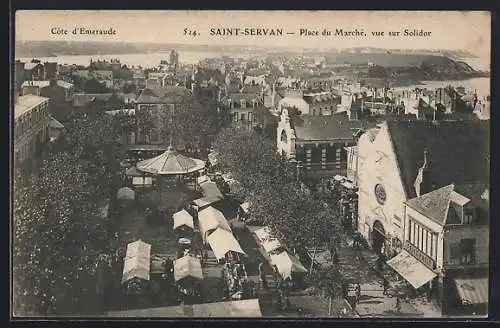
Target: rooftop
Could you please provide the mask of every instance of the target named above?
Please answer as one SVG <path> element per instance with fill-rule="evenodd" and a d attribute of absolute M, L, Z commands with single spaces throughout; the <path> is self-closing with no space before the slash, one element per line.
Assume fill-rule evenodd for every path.
<path fill-rule="evenodd" d="M 191 98 L 191 92 L 187 88 L 178 86 L 171 86 L 163 88 L 148 88 L 144 89 L 136 100 L 137 103 L 159 103 L 163 104 L 174 103 L 181 103 L 185 102 Z"/>
<path fill-rule="evenodd" d="M 472 204 L 486 213 L 489 212 L 489 203 L 480 197 L 490 186 L 486 184 L 477 183 L 473 184 L 458 185 L 452 184 L 448 185 L 407 201 L 407 205 L 425 216 L 441 226 L 448 224 L 456 224 L 461 222 L 461 215 L 462 207 L 467 205 L 472 202 Z"/>
<path fill-rule="evenodd" d="M 322 140 L 345 139 L 354 139 L 354 133 L 359 129 L 363 128 L 363 121 L 350 121 L 343 115 L 334 115 L 332 116 L 292 116 L 293 127 L 295 130 L 296 136 L 298 140 Z"/>
<path fill-rule="evenodd" d="M 14 109 L 14 118 L 16 119 L 32 109 L 38 105 L 44 102 L 48 102 L 49 98 L 37 96 L 35 95 L 23 95 L 25 96 L 20 96 L 15 104 Z"/>
<path fill-rule="evenodd" d="M 402 178 L 408 197 L 412 198 L 416 196 L 414 181 L 424 160 L 424 149 L 429 149 L 429 166 L 431 173 L 432 184 L 437 188 L 443 187 L 453 183 L 460 185 L 480 182 L 485 183 L 489 182 L 490 152 L 490 128 L 489 121 L 440 121 L 436 123 L 425 121 L 387 121 L 388 132 L 393 145 Z"/>

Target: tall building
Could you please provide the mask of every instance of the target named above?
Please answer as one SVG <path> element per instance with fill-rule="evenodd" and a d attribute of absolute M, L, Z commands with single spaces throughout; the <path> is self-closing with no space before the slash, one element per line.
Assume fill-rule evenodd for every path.
<path fill-rule="evenodd" d="M 311 175 L 317 174 L 323 176 L 346 175 L 348 155 L 347 148 L 356 144 L 355 132 L 363 128 L 363 122 L 349 120 L 346 115 L 315 116 L 305 115 L 290 115 L 287 109 L 283 109 L 278 123 L 277 134 L 277 151 L 291 160 L 295 160 L 299 166 L 303 167 Z"/>
<path fill-rule="evenodd" d="M 487 191 L 489 184 L 490 130 L 488 121 L 475 120 L 453 121 L 389 121 L 374 129 L 370 129 L 360 136 L 357 146 L 357 162 L 355 167 L 359 191 L 359 212 L 357 229 L 368 241 L 375 252 L 386 254 L 388 262 L 415 290 L 430 291 L 438 301 L 455 298 L 455 294 L 460 294 L 462 299 L 468 297 L 460 286 L 453 291 L 449 279 L 470 279 L 474 277 L 483 280 L 471 282 L 479 289 L 483 284 L 487 264 L 488 250 L 484 243 L 488 237 Z M 469 302 L 484 303 L 484 295 L 474 295 L 469 291 L 468 296 L 475 298 Z"/>
<path fill-rule="evenodd" d="M 178 52 L 174 49 L 170 52 L 169 63 L 176 72 L 179 67 L 179 56 Z"/>
<path fill-rule="evenodd" d="M 138 97 L 136 101 L 137 129 L 135 135 L 136 143 L 149 145 L 153 144 L 160 145 L 164 145 L 167 141 L 162 139 L 161 135 L 161 131 L 164 124 L 165 116 L 171 119 L 176 112 L 187 108 L 192 98 L 191 91 L 183 87 L 175 86 L 169 86 L 162 88 L 145 88 Z M 148 114 L 152 115 L 152 121 L 142 122 L 150 117 Z"/>
<path fill-rule="evenodd" d="M 14 165 L 17 167 L 25 162 L 36 158 L 40 155 L 44 145 L 49 141 L 50 136 L 49 132 L 50 121 L 50 117 L 48 109 L 49 105 L 49 98 L 28 94 L 27 95 L 16 97 L 14 107 Z"/>
<path fill-rule="evenodd" d="M 489 183 L 468 183 L 459 185 L 451 184 L 408 200 L 405 205 L 404 240 L 404 250 L 387 263 L 415 288 L 426 290 L 446 314 L 469 314 L 473 312 L 487 314 L 488 296 L 489 244 Z"/>

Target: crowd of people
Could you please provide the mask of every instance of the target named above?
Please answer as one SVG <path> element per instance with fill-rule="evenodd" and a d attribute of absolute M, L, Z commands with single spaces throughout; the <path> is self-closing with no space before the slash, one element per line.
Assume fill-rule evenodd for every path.
<path fill-rule="evenodd" d="M 242 262 L 232 258 L 228 258 L 225 262 L 222 271 L 222 275 L 221 280 L 230 299 L 235 300 L 247 299 L 256 297 L 257 294 L 255 285 L 248 277 L 245 266 Z"/>

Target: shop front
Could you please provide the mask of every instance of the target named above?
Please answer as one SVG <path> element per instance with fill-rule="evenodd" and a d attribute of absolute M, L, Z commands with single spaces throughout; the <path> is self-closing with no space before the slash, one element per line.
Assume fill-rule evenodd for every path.
<path fill-rule="evenodd" d="M 415 296 L 419 294 L 426 295 L 428 300 L 435 298 L 438 302 L 440 298 L 439 287 L 439 273 L 436 269 L 435 262 L 410 244 L 405 244 L 404 249 L 397 255 L 388 261 L 387 264 L 399 274 L 411 287 L 410 291 Z"/>

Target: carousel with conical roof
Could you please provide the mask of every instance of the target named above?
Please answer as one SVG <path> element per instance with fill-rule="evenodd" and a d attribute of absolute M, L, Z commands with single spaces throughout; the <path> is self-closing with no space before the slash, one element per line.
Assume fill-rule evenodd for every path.
<path fill-rule="evenodd" d="M 171 186 L 176 186 L 183 184 L 194 190 L 198 190 L 198 178 L 204 174 L 205 166 L 205 162 L 202 160 L 185 156 L 178 152 L 171 143 L 166 151 L 158 156 L 137 162 L 135 166 L 128 167 L 125 174 L 134 187 L 154 187 L 161 189 Z"/>

